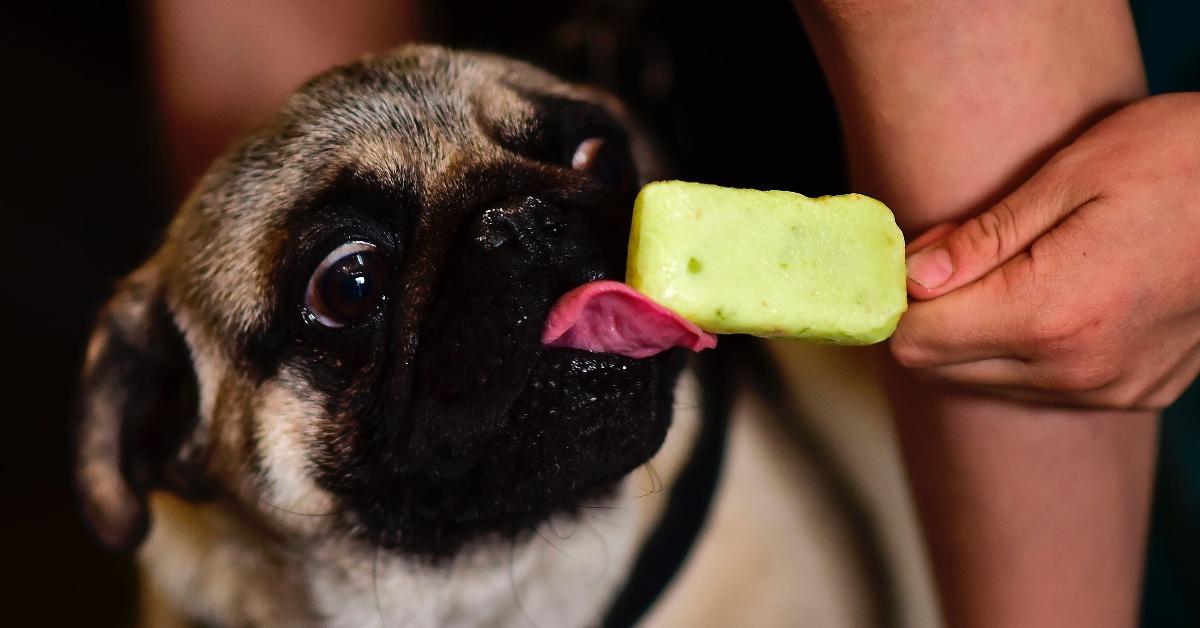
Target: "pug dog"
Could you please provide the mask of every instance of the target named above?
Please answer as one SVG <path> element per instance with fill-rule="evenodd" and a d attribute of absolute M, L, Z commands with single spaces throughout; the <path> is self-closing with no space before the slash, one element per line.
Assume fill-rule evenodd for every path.
<path fill-rule="evenodd" d="M 220 157 L 182 205 L 155 254 L 120 283 L 99 316 L 85 355 L 74 446 L 81 508 L 100 542 L 137 555 L 141 576 L 141 622 L 153 626 L 618 626 L 938 626 L 936 605 L 885 402 L 860 359 L 827 347 L 729 344 L 700 377 L 679 348 L 643 359 L 544 345 L 543 326 L 558 298 L 589 282 L 622 278 L 631 207 L 639 184 L 663 174 L 643 133 L 613 98 L 500 56 L 411 46 L 331 70 L 301 87 L 278 114 Z"/>
<path fill-rule="evenodd" d="M 174 217 L 157 252 L 123 281 L 102 311 L 86 351 L 77 437 L 77 482 L 85 515 L 99 540 L 113 548 L 137 552 L 145 583 L 147 622 L 187 621 L 218 625 L 297 626 L 596 625 L 624 581 L 644 534 L 628 477 L 659 450 L 671 424 L 676 385 L 687 358 L 678 349 L 641 359 L 542 345 L 540 332 L 555 299 L 582 283 L 624 277 L 625 242 L 635 193 L 649 174 L 628 116 L 611 98 L 500 56 L 412 46 L 330 70 L 299 88 L 279 113 L 226 152 L 208 171 Z"/>

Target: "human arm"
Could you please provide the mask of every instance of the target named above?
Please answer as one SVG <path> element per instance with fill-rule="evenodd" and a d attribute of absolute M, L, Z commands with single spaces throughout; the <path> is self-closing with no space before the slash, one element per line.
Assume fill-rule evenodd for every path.
<path fill-rule="evenodd" d="M 420 4 L 414 0 L 349 0 L 333 3 L 316 0 L 217 1 L 153 0 L 147 6 L 157 92 L 177 187 L 186 189 L 230 140 L 242 134 L 281 105 L 286 96 L 314 74 L 367 53 L 380 51 L 420 37 L 423 31 Z"/>
<path fill-rule="evenodd" d="M 1050 155 L 1102 115 L 1144 94 L 1144 83 L 1128 7 L 1116 1 L 1052 3 L 1038 0 L 963 2 L 797 0 L 797 5 L 828 78 L 842 119 L 854 188 L 889 202 L 910 239 L 936 224 L 966 219 L 995 204 L 1039 167 Z M 896 368 L 889 386 L 907 468 L 933 560 L 948 626 L 1131 625 L 1136 619 L 1144 533 L 1156 427 L 1153 413 L 1070 409 L 1015 401 L 992 394 L 971 393 L 941 382 L 923 384 Z"/>

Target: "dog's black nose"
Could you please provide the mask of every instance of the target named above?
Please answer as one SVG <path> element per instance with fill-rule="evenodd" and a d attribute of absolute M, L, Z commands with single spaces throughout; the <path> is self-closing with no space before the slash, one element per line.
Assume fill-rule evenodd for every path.
<path fill-rule="evenodd" d="M 493 250 L 512 244 L 522 247 L 532 253 L 545 253 L 548 243 L 559 237 L 565 228 L 562 212 L 555 205 L 532 196 L 510 200 L 484 210 L 476 220 L 471 240 L 483 250 Z"/>

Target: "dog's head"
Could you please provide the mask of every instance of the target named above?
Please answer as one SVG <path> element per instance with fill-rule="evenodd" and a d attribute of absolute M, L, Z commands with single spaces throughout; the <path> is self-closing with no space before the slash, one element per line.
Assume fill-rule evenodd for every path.
<path fill-rule="evenodd" d="M 214 496 L 287 533 L 345 533 L 397 551 L 426 556 L 448 556 L 468 541 L 520 533 L 547 517 L 595 498 L 656 452 L 669 425 L 673 384 L 684 359 L 677 350 L 646 360 L 541 346 L 544 317 L 557 297 L 583 282 L 622 277 L 630 211 L 640 178 L 623 115 L 608 99 L 521 64 L 486 55 L 411 47 L 333 70 L 304 85 L 279 114 L 217 161 L 176 216 L 158 253 L 122 283 L 102 313 L 86 355 L 78 446 L 78 480 L 87 516 L 103 541 L 117 547 L 135 547 L 146 533 L 148 491 L 169 490 L 187 497 Z M 292 511 L 320 517 L 286 517 Z"/>

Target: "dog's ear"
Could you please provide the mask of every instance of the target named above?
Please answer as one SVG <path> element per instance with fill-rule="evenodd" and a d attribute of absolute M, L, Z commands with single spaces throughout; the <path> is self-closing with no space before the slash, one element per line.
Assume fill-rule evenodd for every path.
<path fill-rule="evenodd" d="M 161 281 L 154 267 L 145 267 L 122 282 L 113 298 L 103 307 L 88 345 L 77 406 L 75 477 L 83 511 L 101 542 L 114 549 L 128 551 L 137 548 L 149 528 L 148 493 L 152 488 L 165 488 L 192 497 L 201 490 L 203 456 L 194 433 L 198 416 L 196 379 L 188 347 L 164 301 Z"/>

